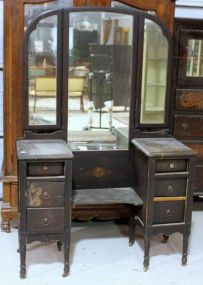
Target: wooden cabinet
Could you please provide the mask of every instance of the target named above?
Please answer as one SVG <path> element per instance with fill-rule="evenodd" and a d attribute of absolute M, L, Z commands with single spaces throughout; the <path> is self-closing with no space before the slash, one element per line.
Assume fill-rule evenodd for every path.
<path fill-rule="evenodd" d="M 174 125 L 173 132 L 174 136 L 182 141 L 197 152 L 197 159 L 195 176 L 194 195 L 203 196 L 203 178 L 202 174 L 203 168 L 202 169 L 203 160 L 202 158 L 203 146 L 202 142 L 203 138 L 203 63 L 203 46 L 202 48 L 203 40 L 203 31 L 202 27 L 203 23 L 201 20 L 178 19 L 175 21 L 174 36 L 174 93 Z"/>
<path fill-rule="evenodd" d="M 149 263 L 149 254 L 150 240 L 152 236 L 159 233 L 163 233 L 165 240 L 170 233 L 179 232 L 183 234 L 183 247 L 182 264 L 185 265 L 187 261 L 187 248 L 190 231 L 193 195 L 193 172 L 195 156 L 195 152 L 178 141 L 173 138 L 151 138 L 145 139 L 142 138 L 131 141 L 135 148 L 134 157 L 135 155 L 135 189 L 145 203 L 138 213 L 137 219 L 144 227 L 144 270 L 147 270 Z"/>
<path fill-rule="evenodd" d="M 64 141 L 60 140 L 19 140 L 17 143 L 17 153 L 19 169 L 19 235 L 20 269 L 20 278 L 26 278 L 26 243 L 37 241 L 43 241 L 56 240 L 60 251 L 62 241 L 64 244 L 64 276 L 68 275 L 69 271 L 69 257 L 70 245 L 72 194 L 72 160 L 73 156 L 71 152 Z"/>

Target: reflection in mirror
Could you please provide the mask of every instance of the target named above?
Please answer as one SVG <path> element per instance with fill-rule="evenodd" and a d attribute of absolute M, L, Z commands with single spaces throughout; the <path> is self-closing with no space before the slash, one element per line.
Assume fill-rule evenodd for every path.
<path fill-rule="evenodd" d="M 131 88 L 131 73 L 133 22 L 133 16 L 123 14 L 106 12 L 75 12 L 70 14 L 69 43 L 69 67 L 68 90 L 68 142 L 73 150 L 101 150 L 124 149 L 128 149 L 129 115 Z"/>
<path fill-rule="evenodd" d="M 165 121 L 165 111 L 166 89 L 167 70 L 168 54 L 168 42 L 162 31 L 158 25 L 150 20 L 145 19 L 145 27 L 144 38 L 143 55 L 142 78 L 141 105 L 141 109 L 140 124 L 163 124 Z"/>
<path fill-rule="evenodd" d="M 188 44 L 187 51 L 188 49 L 187 60 L 187 67 L 186 76 L 197 77 L 203 77 L 203 40 L 199 39 L 190 39 L 188 40 Z"/>
<path fill-rule="evenodd" d="M 28 86 L 29 98 L 28 102 L 29 106 L 29 125 L 56 125 L 56 77 L 57 55 L 57 16 L 54 15 L 46 18 L 40 21 L 36 27 L 36 29 L 30 34 L 28 50 Z"/>

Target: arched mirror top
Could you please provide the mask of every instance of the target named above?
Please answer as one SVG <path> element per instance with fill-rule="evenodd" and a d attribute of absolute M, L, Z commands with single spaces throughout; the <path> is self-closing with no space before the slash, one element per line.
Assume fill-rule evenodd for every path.
<path fill-rule="evenodd" d="M 124 126 L 126 139 L 124 149 L 128 148 L 129 140 L 133 134 L 133 129 L 139 125 L 166 125 L 168 108 L 167 91 L 170 45 L 170 32 L 157 17 L 146 12 L 134 8 L 108 7 L 73 7 L 46 12 L 42 14 L 30 23 L 26 30 L 25 40 L 24 61 L 25 72 L 24 83 L 24 126 L 25 132 L 46 136 L 46 134 L 66 138 L 68 126 L 69 138 L 75 133 L 70 131 L 72 127 L 71 116 L 73 102 L 77 96 L 80 101 L 80 112 L 86 112 L 86 125 L 83 125 L 82 130 L 92 128 L 108 129 L 115 135 L 120 127 Z M 163 36 L 161 43 L 162 49 L 166 48 L 160 66 L 152 67 L 160 71 L 162 65 L 163 88 L 159 95 L 158 104 L 154 97 L 157 90 L 148 92 L 148 86 L 144 86 L 149 75 L 144 52 L 150 44 L 150 38 L 146 41 L 146 33 L 150 26 L 154 27 L 153 33 L 158 34 L 156 45 Z M 159 119 L 151 119 L 143 111 L 154 104 L 163 109 Z M 77 86 L 81 85 L 83 90 L 69 90 L 78 76 L 78 72 L 84 74 L 83 82 L 77 78 Z M 97 115 L 97 126 L 91 126 L 90 109 Z M 101 86 L 101 70 L 105 79 Z M 102 128 L 102 121 L 106 114 L 106 121 Z M 98 92 L 102 93 L 103 99 L 98 96 Z M 88 44 L 88 50 L 85 50 L 84 46 Z M 136 104 L 141 104 L 139 109 Z M 113 121 L 123 122 L 118 124 Z M 153 107 L 155 112 L 157 106 Z M 143 59 L 141 63 L 140 56 Z"/>

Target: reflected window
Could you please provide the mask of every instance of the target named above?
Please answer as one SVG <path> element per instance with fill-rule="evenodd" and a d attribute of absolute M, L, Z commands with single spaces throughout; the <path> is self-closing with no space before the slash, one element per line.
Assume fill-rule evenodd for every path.
<path fill-rule="evenodd" d="M 40 21 L 37 26 L 35 30 L 30 34 L 28 52 L 28 81 L 29 103 L 29 125 L 56 125 L 56 109 L 57 101 L 56 103 L 57 86 L 56 82 L 57 52 L 57 16 L 54 15 L 46 18 Z"/>
<path fill-rule="evenodd" d="M 133 34 L 133 17 L 129 15 L 116 13 L 104 12 L 75 12 L 70 14 L 69 43 L 69 58 L 68 99 L 68 142 L 72 150 L 101 150 L 124 149 L 128 149 L 129 116 L 131 89 L 132 50 Z"/>
<path fill-rule="evenodd" d="M 167 38 L 163 35 L 162 31 L 158 25 L 151 20 L 145 19 L 144 43 L 143 48 L 142 80 L 141 103 L 141 109 L 140 124 L 163 124 L 165 121 L 165 111 L 166 89 L 167 75 L 168 53 L 168 43 Z"/>
<path fill-rule="evenodd" d="M 30 22 L 36 18 L 41 14 L 44 12 L 45 12 L 62 8 L 66 8 L 74 6 L 73 5 L 73 0 L 53 0 L 48 2 L 35 4 L 25 4 L 24 7 L 24 23 L 26 28 L 30 23 Z"/>
<path fill-rule="evenodd" d="M 187 65 L 186 76 L 197 77 L 202 77 L 203 75 L 203 40 L 199 39 L 190 39 L 188 40 L 188 44 Z"/>

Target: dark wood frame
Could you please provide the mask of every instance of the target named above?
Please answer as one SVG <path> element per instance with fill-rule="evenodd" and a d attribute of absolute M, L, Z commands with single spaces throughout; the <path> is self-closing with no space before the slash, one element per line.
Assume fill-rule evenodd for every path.
<path fill-rule="evenodd" d="M 63 36 L 61 32 L 63 23 L 63 15 L 62 11 L 53 11 L 46 13 L 46 17 L 57 16 L 57 63 L 56 70 L 57 78 L 56 76 L 57 81 L 56 96 L 56 125 L 29 125 L 29 121 L 28 116 L 23 116 L 25 135 L 27 137 L 32 137 L 31 130 L 34 133 L 35 130 L 40 131 L 38 130 L 45 129 L 49 132 L 49 136 L 66 139 L 67 120 L 65 111 L 62 106 L 66 106 L 67 98 L 66 96 L 62 96 L 62 78 L 61 74 L 62 66 L 62 58 L 61 56 L 62 52 L 62 48 Z M 24 79 L 25 85 L 24 83 L 23 110 L 23 114 L 29 114 L 29 110 L 28 108 L 29 104 L 28 100 L 30 96 L 27 96 L 29 88 L 29 83 L 28 74 L 29 76 L 28 67 L 28 51 L 30 34 L 36 29 L 37 25 L 40 21 L 40 20 L 44 19 L 44 13 L 41 15 L 30 24 L 25 36 L 24 55 Z M 57 110 L 63 110 L 60 114 Z M 52 133 L 48 131 L 54 132 Z"/>
<path fill-rule="evenodd" d="M 141 26 L 139 38 L 140 42 L 144 42 L 144 23 L 145 19 L 148 19 L 152 21 L 158 25 L 162 30 L 163 34 L 166 38 L 168 41 L 168 58 L 167 67 L 168 65 L 167 74 L 167 81 L 170 82 L 171 80 L 171 68 L 172 46 L 172 38 L 170 33 L 166 26 L 163 26 L 161 21 L 158 19 L 154 19 L 154 17 L 150 15 L 147 15 L 147 17 L 144 13 L 141 17 Z M 146 124 L 140 123 L 140 119 L 141 109 L 142 108 L 138 107 L 135 113 L 135 128 L 146 129 L 146 127 L 150 134 L 151 129 L 155 130 L 158 129 L 167 129 L 169 126 L 170 116 L 169 112 L 170 110 L 169 105 L 169 101 L 171 89 L 172 88 L 168 85 L 166 90 L 165 99 L 165 114 L 164 123 L 160 124 Z M 139 49 L 138 60 L 138 65 L 139 67 L 137 79 L 137 94 L 139 94 L 137 102 L 137 106 L 141 106 L 141 100 L 142 80 L 142 76 L 143 54 L 143 49 Z"/>
<path fill-rule="evenodd" d="M 10 230 L 10 220 L 17 218 L 18 193 L 17 180 L 17 170 L 16 149 L 15 144 L 17 139 L 23 137 L 23 120 L 22 116 L 23 112 L 23 100 L 22 96 L 23 92 L 23 49 L 24 27 L 24 4 L 38 4 L 53 1 L 51 0 L 4 0 L 4 148 L 3 191 L 3 203 L 1 212 L 2 216 L 2 228 L 8 231 Z M 145 10 L 151 10 L 155 11 L 160 20 L 167 25 L 172 32 L 174 17 L 175 1 L 171 0 L 152 0 L 148 1 L 136 0 L 123 0 L 120 2 Z M 99 214 L 102 218 L 117 217 L 128 215 L 128 211 L 124 210 L 119 207 L 112 207 L 112 210 L 108 209 L 98 210 Z M 86 6 L 90 5 L 95 6 L 110 6 L 111 0 L 74 0 L 74 6 Z M 74 211 L 73 215 L 84 219 L 89 218 L 95 215 L 95 210 L 91 211 L 90 209 L 78 209 L 78 213 Z"/>

